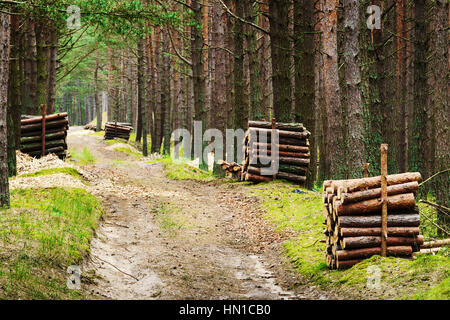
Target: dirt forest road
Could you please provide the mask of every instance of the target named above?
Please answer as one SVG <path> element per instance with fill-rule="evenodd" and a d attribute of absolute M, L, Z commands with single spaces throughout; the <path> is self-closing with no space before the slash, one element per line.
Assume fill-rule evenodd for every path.
<path fill-rule="evenodd" d="M 84 171 L 90 174 L 90 185 L 100 184 L 108 178 L 121 188 L 101 192 L 100 198 L 106 214 L 91 244 L 91 255 L 83 267 L 83 272 L 91 281 L 82 284 L 85 290 L 108 299 L 327 299 L 332 298 L 317 288 L 309 285 L 298 276 L 284 257 L 281 241 L 259 217 L 253 203 L 244 203 L 242 194 L 238 187 L 218 182 L 174 181 L 165 177 L 163 164 L 157 163 L 150 164 L 124 152 L 114 150 L 107 144 L 81 128 L 71 128 L 68 139 L 69 147 L 81 150 L 86 147 L 97 160 L 96 164 L 82 167 Z"/>

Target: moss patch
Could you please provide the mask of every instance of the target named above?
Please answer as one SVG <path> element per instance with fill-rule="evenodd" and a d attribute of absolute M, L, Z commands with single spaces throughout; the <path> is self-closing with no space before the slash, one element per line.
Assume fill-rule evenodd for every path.
<path fill-rule="evenodd" d="M 69 158 L 73 161 L 74 159 L 78 164 L 83 165 L 95 164 L 96 160 L 90 151 L 85 147 L 81 152 L 77 149 L 71 149 L 70 152 L 71 157 Z"/>
<path fill-rule="evenodd" d="M 325 244 L 318 241 L 324 238 L 323 231 L 324 227 L 323 222 L 322 203 L 321 194 L 302 189 L 303 194 L 292 193 L 298 186 L 288 183 L 275 181 L 268 183 L 246 186 L 247 192 L 260 198 L 261 207 L 265 212 L 264 218 L 272 223 L 276 231 L 290 235 L 284 243 L 287 255 L 300 273 L 312 281 L 326 288 L 334 288 L 341 293 L 351 298 L 370 299 L 449 299 L 450 258 L 445 251 L 441 254 L 433 256 L 426 255 L 420 256 L 415 261 L 391 257 L 385 258 L 374 256 L 358 264 L 347 270 L 337 271 L 327 270 L 325 258 Z M 371 268 L 379 268 L 381 276 L 380 286 L 376 289 L 367 288 Z"/>
<path fill-rule="evenodd" d="M 60 173 L 69 175 L 75 178 L 82 180 L 82 176 L 80 172 L 77 170 L 73 168 L 67 167 L 63 167 L 65 168 L 59 168 L 45 169 L 32 173 L 22 175 L 19 177 L 37 177 L 45 175 L 49 175 L 56 174 Z"/>
<path fill-rule="evenodd" d="M 90 297 L 83 292 L 76 290 L 69 290 L 66 285 L 67 277 L 67 266 L 79 264 L 89 252 L 89 245 L 100 218 L 103 212 L 97 199 L 82 189 L 56 188 L 48 189 L 16 189 L 11 192 L 11 209 L 5 210 L 0 210 L 0 240 L 2 244 L 0 251 L 0 299 L 81 299 Z"/>

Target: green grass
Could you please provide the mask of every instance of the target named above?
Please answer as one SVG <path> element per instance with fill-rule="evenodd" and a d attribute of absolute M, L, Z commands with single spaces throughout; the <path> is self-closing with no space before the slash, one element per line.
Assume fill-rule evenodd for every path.
<path fill-rule="evenodd" d="M 375 256 L 362 262 L 347 270 L 337 271 L 327 270 L 325 258 L 325 244 L 318 241 L 323 238 L 324 218 L 322 211 L 322 202 L 320 193 L 308 192 L 304 194 L 297 194 L 292 192 L 297 186 L 283 182 L 276 181 L 247 187 L 249 193 L 258 197 L 265 212 L 264 218 L 272 223 L 276 231 L 289 235 L 288 239 L 283 242 L 288 257 L 301 275 L 325 288 L 336 288 L 340 292 L 354 298 L 371 299 L 449 299 L 450 258 L 446 251 L 434 256 L 426 255 L 420 256 L 414 261 L 397 258 L 383 258 Z M 367 270 L 369 266 L 380 268 L 382 276 L 380 290 L 369 290 L 366 285 L 368 276 Z"/>
<path fill-rule="evenodd" d="M 97 199 L 82 189 L 61 188 L 33 189 L 16 189 L 11 192 L 11 210 L 0 209 L 0 240 L 2 244 L 0 251 L 0 299 L 80 299 L 89 297 L 81 291 L 67 289 L 66 285 L 67 275 L 66 271 L 68 266 L 81 263 L 83 258 L 88 255 L 90 242 L 99 220 L 103 212 Z"/>
<path fill-rule="evenodd" d="M 73 168 L 67 167 L 63 167 L 65 168 L 59 168 L 45 169 L 32 173 L 22 175 L 19 177 L 37 177 L 45 175 L 49 175 L 56 174 L 60 173 L 69 175 L 75 178 L 82 180 L 82 176 L 80 172 L 77 170 Z"/>
<path fill-rule="evenodd" d="M 77 149 L 71 149 L 70 152 L 71 157 L 70 158 L 71 160 L 75 160 L 79 165 L 86 165 L 93 164 L 97 161 L 96 160 L 90 151 L 85 147 L 81 152 Z"/>
<path fill-rule="evenodd" d="M 156 217 L 161 229 L 166 230 L 170 236 L 175 236 L 179 230 L 187 226 L 187 222 L 184 218 L 182 214 L 180 214 L 180 209 L 170 207 L 160 204 L 152 208 L 152 214 Z"/>
<path fill-rule="evenodd" d="M 205 171 L 192 166 L 181 160 L 175 160 L 166 156 L 165 158 L 152 160 L 147 162 L 149 164 L 158 162 L 164 164 L 164 172 L 168 178 L 175 180 L 193 180 L 206 182 L 211 181 L 217 178 L 210 172 Z"/>

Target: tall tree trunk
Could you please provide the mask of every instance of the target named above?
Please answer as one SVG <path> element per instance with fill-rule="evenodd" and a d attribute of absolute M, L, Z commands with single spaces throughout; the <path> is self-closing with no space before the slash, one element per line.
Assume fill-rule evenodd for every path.
<path fill-rule="evenodd" d="M 160 152 L 162 140 L 163 121 L 162 106 L 162 85 L 161 78 L 162 74 L 161 59 L 161 32 L 159 28 L 156 28 L 155 51 L 155 77 L 156 81 L 155 86 L 156 95 L 155 99 L 156 103 L 155 114 L 155 143 L 152 144 L 152 152 Z"/>
<path fill-rule="evenodd" d="M 8 154 L 7 149 L 8 149 L 7 126 L 7 105 L 8 89 L 9 67 L 9 56 L 10 34 L 10 17 L 6 14 L 0 12 L 0 207 L 9 207 L 10 200 L 9 193 L 9 183 L 8 178 L 9 174 L 8 165 Z"/>
<path fill-rule="evenodd" d="M 244 25 L 240 20 L 235 20 L 234 25 L 234 97 L 234 129 L 246 129 L 248 125 L 248 98 L 245 92 L 245 80 L 244 71 L 245 73 L 244 58 L 245 53 L 244 50 Z M 244 17 L 244 1 L 236 1 L 236 15 L 240 17 Z"/>
<path fill-rule="evenodd" d="M 193 12 L 193 18 L 195 22 L 191 28 L 191 41 L 193 81 L 194 105 L 195 115 L 193 120 L 202 122 L 202 135 L 206 128 L 206 120 L 205 97 L 206 84 L 205 79 L 203 53 L 202 55 L 204 39 L 202 31 L 198 26 L 202 25 L 202 13 L 201 0 L 192 0 L 191 5 Z M 193 156 L 199 158 L 202 164 L 203 151 L 203 147 Z"/>
<path fill-rule="evenodd" d="M 8 96 L 7 124 L 8 144 L 8 159 L 9 175 L 14 177 L 17 173 L 16 164 L 16 151 L 19 147 L 20 143 L 20 127 L 21 105 L 20 63 L 20 47 L 19 49 L 20 37 L 19 29 L 20 24 L 20 20 L 18 16 L 11 16 L 11 26 L 10 39 L 11 43 L 10 56 L 10 66 L 9 75 Z"/>
<path fill-rule="evenodd" d="M 323 24 L 323 32 L 322 43 L 324 55 L 324 65 L 323 70 L 324 74 L 323 93 L 323 97 L 327 120 L 327 126 L 325 134 L 327 153 L 327 168 L 329 168 L 328 179 L 335 179 L 343 178 L 345 175 L 345 158 L 346 150 L 345 141 L 342 140 L 344 135 L 342 121 L 340 93 L 339 88 L 337 40 L 337 8 L 335 0 L 325 0 L 324 7 L 324 16 L 326 23 Z"/>
<path fill-rule="evenodd" d="M 94 77 L 94 99 L 95 103 L 93 107 L 96 111 L 97 117 L 96 130 L 97 132 L 102 130 L 102 106 L 100 103 L 99 93 L 98 88 L 98 77 L 99 63 L 98 56 L 97 54 L 95 62 Z"/>
<path fill-rule="evenodd" d="M 314 1 L 302 0 L 294 2 L 294 29 L 295 39 L 294 46 L 295 84 L 295 121 L 304 123 L 304 125 L 312 134 L 310 138 L 311 162 L 310 169 L 307 174 L 306 187 L 313 188 L 317 173 L 317 152 L 315 132 L 315 97 L 314 93 L 315 85 L 315 69 L 314 26 Z"/>
<path fill-rule="evenodd" d="M 167 31 L 163 31 L 163 53 L 164 53 L 162 65 L 163 69 L 162 78 L 162 90 L 163 94 L 162 97 L 161 102 L 163 109 L 163 132 L 162 132 L 164 140 L 163 150 L 163 154 L 168 155 L 170 154 L 170 145 L 171 123 L 171 118 L 170 120 L 171 112 L 171 91 L 170 76 L 171 72 L 170 63 L 170 59 L 167 53 L 170 53 L 169 40 L 168 36 Z"/>
<path fill-rule="evenodd" d="M 255 28 L 248 26 L 246 34 L 246 39 L 248 47 L 249 70 L 250 86 L 250 118 L 253 120 L 262 120 L 264 117 L 264 109 L 262 103 L 262 93 L 260 73 L 260 67 L 258 58 L 258 49 L 257 32 Z M 256 0 L 244 0 L 244 9 L 247 21 L 250 21 L 256 24 L 258 21 L 257 17 L 258 9 Z"/>
<path fill-rule="evenodd" d="M 147 105 L 145 99 L 145 57 L 144 53 L 145 47 L 145 38 L 138 39 L 138 118 L 140 114 L 142 142 L 143 148 L 143 155 L 146 156 L 148 155 L 147 142 L 147 134 L 148 130 L 147 125 Z M 140 141 L 140 139 L 136 138 L 136 141 Z M 139 121 L 138 124 L 139 127 Z"/>
<path fill-rule="evenodd" d="M 138 39 L 138 57 L 137 55 L 138 62 L 137 68 L 138 88 L 138 96 L 137 119 L 136 142 L 141 142 L 143 132 L 143 110 L 145 102 L 145 86 L 144 71 L 145 65 L 144 48 L 145 42 L 144 44 L 145 39 Z"/>
<path fill-rule="evenodd" d="M 411 168 L 415 171 L 419 171 L 425 179 L 430 175 L 428 164 L 426 162 L 429 158 L 431 142 L 429 138 L 429 132 L 427 132 L 427 127 L 430 113 L 432 112 L 431 108 L 427 108 L 427 93 L 428 89 L 427 84 L 427 47 L 428 41 L 426 15 L 426 0 L 415 0 L 415 28 L 414 35 L 416 43 L 414 57 L 414 77 L 415 81 L 414 85 L 415 91 L 415 95 L 413 117 L 413 139 L 411 145 Z M 428 186 L 424 185 L 420 192 L 423 197 L 428 193 Z"/>
<path fill-rule="evenodd" d="M 448 41 L 449 41 L 448 31 L 449 15 L 449 3 L 442 1 L 436 1 L 432 13 L 432 41 L 435 51 L 431 61 L 431 73 L 434 77 L 433 81 L 434 89 L 431 94 L 433 95 L 432 103 L 429 107 L 435 109 L 434 118 L 434 123 L 436 130 L 435 135 L 436 139 L 435 160 L 435 172 L 443 171 L 448 168 L 450 161 L 450 147 L 449 143 L 450 139 L 449 126 L 449 92 L 450 87 L 448 82 L 450 65 Z M 448 172 L 437 176 L 433 184 L 433 192 L 436 198 L 437 203 L 446 207 L 450 207 L 450 173 Z M 449 231 L 450 223 L 450 218 L 445 214 L 438 211 L 438 224 L 445 226 Z"/>
<path fill-rule="evenodd" d="M 288 30 L 289 26 L 289 10 L 290 0 L 269 0 L 270 20 L 271 49 L 272 55 L 272 73 L 273 95 L 273 109 L 275 118 L 281 122 L 290 122 L 292 119 L 291 104 L 292 106 L 291 89 L 290 50 L 290 39 Z"/>
<path fill-rule="evenodd" d="M 214 78 L 214 86 L 213 90 L 214 96 L 212 108 L 214 117 L 213 120 L 213 127 L 221 132 L 224 139 L 226 130 L 227 110 L 227 94 L 225 90 L 227 82 L 226 67 L 226 61 L 227 53 L 221 48 L 226 46 L 226 14 L 218 1 L 215 1 L 212 10 L 212 17 L 213 21 L 212 26 L 212 31 L 213 39 L 212 43 L 215 48 L 214 57 L 214 63 L 215 61 L 214 69 L 215 73 Z M 219 158 L 224 158 L 224 150 L 215 150 L 216 159 Z M 219 169 L 216 161 L 215 160 L 213 170 L 215 173 L 219 173 Z"/>
<path fill-rule="evenodd" d="M 47 113 L 51 114 L 55 112 L 56 90 L 56 79 L 57 67 L 58 45 L 58 32 L 55 28 L 51 28 L 49 32 L 49 37 L 48 60 L 48 68 L 47 91 Z"/>
<path fill-rule="evenodd" d="M 344 12 L 345 16 L 344 21 L 345 31 L 344 48 L 344 77 L 346 88 L 346 98 L 348 117 L 348 140 L 346 144 L 349 146 L 348 151 L 348 167 L 349 177 L 356 178 L 362 177 L 362 169 L 365 162 L 365 149 L 363 135 L 364 130 L 363 115 L 360 86 L 361 80 L 359 62 L 359 0 L 344 0 Z"/>
<path fill-rule="evenodd" d="M 38 113 L 37 86 L 38 80 L 38 73 L 37 48 L 36 23 L 30 20 L 28 26 L 28 40 L 27 44 L 28 48 L 28 54 L 30 66 L 29 79 L 29 104 L 28 104 L 25 112 L 28 114 L 33 115 Z"/>
<path fill-rule="evenodd" d="M 154 77 L 153 62 L 153 52 L 152 35 L 147 33 L 146 42 L 146 49 L 147 71 L 147 103 L 146 103 L 148 111 L 147 119 L 148 123 L 147 130 L 151 136 L 151 146 L 153 143 L 153 128 L 154 126 L 153 121 L 154 91 L 153 89 L 154 85 L 154 80 L 153 75 Z"/>
<path fill-rule="evenodd" d="M 47 22 L 42 21 L 37 25 L 39 26 L 36 31 L 37 47 L 37 100 L 38 106 L 35 114 L 39 114 L 39 105 L 47 103 L 47 82 L 48 74 L 47 65 L 48 37 Z"/>

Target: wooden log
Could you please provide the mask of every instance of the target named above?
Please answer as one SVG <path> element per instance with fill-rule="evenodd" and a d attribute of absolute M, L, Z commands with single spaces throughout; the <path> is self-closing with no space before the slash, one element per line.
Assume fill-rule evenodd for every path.
<path fill-rule="evenodd" d="M 309 159 L 311 154 L 307 153 L 287 152 L 284 151 L 279 151 L 277 154 L 281 157 L 285 157 L 302 158 Z M 272 151 L 269 149 L 252 149 L 252 154 L 255 155 L 264 155 L 262 156 L 268 155 L 272 155 Z"/>
<path fill-rule="evenodd" d="M 346 204 L 338 203 L 336 207 L 336 211 L 338 215 L 342 216 L 347 215 L 359 215 L 371 213 L 375 212 L 380 211 L 382 207 L 382 203 L 381 199 L 372 199 L 370 200 L 362 201 L 362 202 Z M 413 193 L 409 193 L 407 194 L 403 194 L 391 196 L 387 198 L 387 210 L 406 209 L 411 208 L 415 206 L 415 198 Z"/>
<path fill-rule="evenodd" d="M 284 179 L 290 181 L 301 183 L 305 182 L 306 180 L 306 176 L 297 175 L 289 173 L 279 171 L 276 175 L 276 179 Z M 255 175 L 261 176 L 261 168 L 254 167 L 250 165 L 247 169 L 248 173 Z M 267 176 L 265 177 L 270 177 L 274 178 L 271 176 Z M 271 180 L 266 180 L 269 181 Z"/>
<path fill-rule="evenodd" d="M 298 146 L 292 145 L 288 145 L 278 144 L 276 145 L 279 151 L 292 152 L 305 153 L 309 153 L 310 151 L 309 147 Z M 272 144 L 268 143 L 266 143 L 254 142 L 251 147 L 252 148 L 268 149 L 269 151 L 272 147 Z"/>
<path fill-rule="evenodd" d="M 363 236 L 361 237 L 347 237 L 342 239 L 341 244 L 343 249 L 361 248 L 380 247 L 382 240 L 382 236 Z M 423 236 L 421 235 L 415 237 L 387 237 L 386 242 L 386 246 L 397 246 L 412 245 L 419 246 L 423 244 L 424 240 Z"/>
<path fill-rule="evenodd" d="M 304 140 L 308 138 L 311 134 L 307 131 L 300 132 L 290 131 L 280 130 L 276 130 L 278 134 L 279 137 Z M 250 130 L 252 136 L 254 132 L 255 133 L 259 135 L 266 135 L 268 136 L 272 134 L 272 130 L 270 129 L 254 128 L 250 128 Z"/>
<path fill-rule="evenodd" d="M 339 233 L 341 237 L 346 237 L 367 236 L 377 236 L 381 234 L 381 228 L 374 227 L 370 228 L 351 228 L 346 227 L 342 228 L 339 228 Z M 388 236 L 398 236 L 407 237 L 416 236 L 420 233 L 418 227 L 388 227 Z"/>
<path fill-rule="evenodd" d="M 34 143 L 23 145 L 20 146 L 20 150 L 25 153 L 33 151 L 37 151 L 42 149 L 42 145 L 39 141 L 39 143 Z M 46 144 L 46 148 L 52 148 L 62 146 L 66 148 L 68 148 L 64 139 L 59 139 L 61 140 L 56 140 L 50 141 L 47 143 Z"/>
<path fill-rule="evenodd" d="M 61 147 L 50 148 L 45 150 L 45 154 L 54 154 L 59 155 L 65 152 L 66 150 L 65 148 L 61 146 Z M 42 155 L 42 151 L 33 151 L 26 154 L 30 155 L 32 157 L 39 157 Z"/>
<path fill-rule="evenodd" d="M 48 122 L 46 122 L 46 129 L 58 128 L 61 129 L 65 128 L 68 124 L 68 119 L 63 119 L 65 120 L 60 120 Z M 24 126 L 21 126 L 21 132 L 27 132 L 38 131 L 42 130 L 42 123 L 37 123 L 35 124 L 28 125 Z"/>
<path fill-rule="evenodd" d="M 21 138 L 26 137 L 39 137 L 41 136 L 41 132 L 39 129 L 39 131 L 21 132 Z M 65 128 L 54 128 L 52 129 L 48 129 L 46 130 L 46 134 L 56 133 L 61 132 L 65 132 L 65 133 L 67 137 L 67 132 Z"/>
<path fill-rule="evenodd" d="M 375 247 L 373 248 L 367 248 L 348 250 L 340 250 L 336 251 L 336 256 L 338 261 L 350 260 L 359 259 L 363 259 L 368 258 L 374 255 L 380 255 L 381 251 L 381 247 Z M 387 256 L 411 256 L 412 252 L 413 252 L 411 246 L 387 246 Z"/>
<path fill-rule="evenodd" d="M 352 193 L 346 193 L 338 194 L 338 198 L 344 204 L 353 203 L 373 199 L 380 198 L 381 194 L 381 188 L 371 189 L 367 190 L 359 191 Z M 408 193 L 412 193 L 416 194 L 420 184 L 416 181 L 413 182 L 410 182 L 401 184 L 393 185 L 387 187 L 387 192 L 388 196 Z"/>
<path fill-rule="evenodd" d="M 57 113 L 59 114 L 48 115 L 45 117 L 46 121 L 46 122 L 58 120 L 62 120 L 68 116 L 68 114 L 66 113 Z M 30 119 L 25 119 L 21 120 L 21 126 L 25 126 L 25 125 L 41 123 L 42 121 L 42 116 L 37 116 L 39 117 L 28 118 Z"/>
<path fill-rule="evenodd" d="M 279 164 L 279 171 L 296 174 L 299 175 L 305 175 L 308 169 L 307 166 L 299 166 L 284 164 Z M 269 165 L 262 165 L 258 163 L 254 164 L 251 164 L 252 167 L 261 168 L 269 167 Z M 250 164 L 249 163 L 246 169 L 247 169 Z"/>
<path fill-rule="evenodd" d="M 266 182 L 271 181 L 274 179 L 270 176 L 263 176 L 252 174 L 247 172 L 245 175 L 245 181 L 258 182 Z"/>
<path fill-rule="evenodd" d="M 377 215 L 375 216 L 342 216 L 338 217 L 338 224 L 340 228 L 345 227 L 354 227 L 358 228 L 369 227 L 381 227 L 381 215 Z M 418 227 L 420 223 L 420 218 L 419 214 L 398 214 L 396 215 L 388 215 L 388 227 Z"/>
<path fill-rule="evenodd" d="M 133 129 L 133 125 L 131 123 L 117 122 L 118 123 L 114 122 L 106 122 L 105 126 L 106 125 L 110 125 L 114 126 L 116 125 L 122 127 L 131 127 L 129 128 Z"/>
<path fill-rule="evenodd" d="M 381 176 L 376 176 L 374 177 L 364 178 L 360 179 L 338 180 L 328 180 L 332 183 L 348 187 L 348 192 L 354 192 L 363 190 L 367 189 L 380 188 L 381 186 Z M 397 184 L 401 184 L 414 181 L 421 182 L 422 178 L 420 172 L 416 172 L 412 173 L 404 173 L 388 175 L 387 178 L 387 182 L 388 186 Z"/>
<path fill-rule="evenodd" d="M 130 127 L 121 126 L 117 125 L 107 124 L 105 125 L 105 129 L 109 130 L 118 131 L 130 132 L 133 129 Z"/>
<path fill-rule="evenodd" d="M 49 141 L 63 139 L 67 136 L 67 133 L 64 131 L 59 131 L 55 133 L 47 133 L 45 137 L 46 137 L 46 141 Z M 42 136 L 33 136 L 29 137 L 21 137 L 20 141 L 22 145 L 28 144 L 36 142 L 40 142 L 42 138 L 40 137 Z"/>
<path fill-rule="evenodd" d="M 287 164 L 301 166 L 306 166 L 310 164 L 310 159 L 301 159 L 286 157 L 278 157 L 278 160 L 280 164 Z M 267 163 L 271 163 L 272 157 L 267 156 L 255 155 L 251 155 L 251 162 Z"/>
<path fill-rule="evenodd" d="M 305 147 L 309 147 L 310 144 L 308 139 L 300 139 L 284 137 L 279 137 L 279 139 L 278 143 L 282 145 L 300 146 Z M 255 132 L 250 132 L 250 134 L 248 138 L 249 144 L 250 145 L 253 143 L 270 143 L 271 141 L 271 135 L 267 136 L 265 141 L 262 141 L 262 138 Z"/>
<path fill-rule="evenodd" d="M 450 239 L 445 239 L 443 240 L 438 240 L 434 241 L 426 242 L 421 246 L 421 249 L 432 248 L 437 248 L 445 246 L 450 246 Z"/>
<path fill-rule="evenodd" d="M 428 248 L 422 249 L 419 251 L 414 254 L 416 255 L 431 254 L 435 255 L 433 254 L 439 253 L 442 248 L 443 247 L 439 247 L 435 248 Z"/>
<path fill-rule="evenodd" d="M 306 131 L 306 128 L 300 123 L 282 123 L 276 122 L 275 124 L 275 128 L 279 130 L 295 131 L 299 132 L 304 131 Z M 272 122 L 260 121 L 249 121 L 248 123 L 249 127 L 260 128 L 267 129 L 271 129 L 272 127 Z"/>
<path fill-rule="evenodd" d="M 337 260 L 336 263 L 336 268 L 339 270 L 347 269 L 350 268 L 360 262 L 364 260 L 365 259 L 356 259 L 352 260 L 345 260 L 341 261 Z"/>

